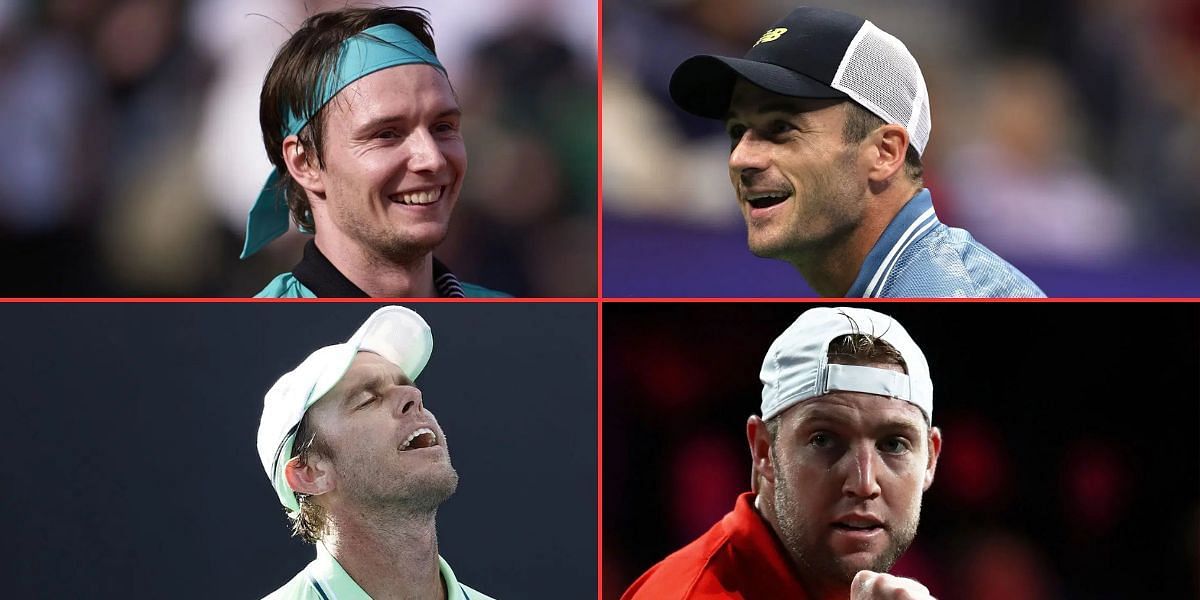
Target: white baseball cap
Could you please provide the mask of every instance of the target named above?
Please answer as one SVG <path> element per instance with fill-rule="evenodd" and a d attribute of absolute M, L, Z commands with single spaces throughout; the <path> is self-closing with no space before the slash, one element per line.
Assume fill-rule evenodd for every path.
<path fill-rule="evenodd" d="M 297 429 L 306 411 L 341 380 L 358 352 L 365 351 L 377 354 L 400 368 L 414 382 L 429 360 L 433 344 L 431 329 L 422 317 L 410 309 L 399 306 L 387 306 L 377 310 L 366 320 L 346 343 L 327 346 L 313 352 L 295 369 L 279 378 L 266 395 L 257 438 L 258 452 L 264 469 L 271 480 L 281 503 L 291 511 L 299 511 L 299 503 L 284 475 L 284 469 L 292 453 Z"/>
<path fill-rule="evenodd" d="M 925 356 L 900 323 L 891 317 L 869 309 L 846 307 L 817 307 L 804 312 L 770 345 L 759 376 L 763 384 L 761 412 L 763 420 L 769 420 L 797 403 L 835 391 L 850 391 L 874 394 L 905 400 L 921 409 L 928 423 L 932 423 L 933 389 Z M 865 334 L 887 342 L 901 354 L 908 374 L 872 367 L 828 363 L 829 343 L 836 338 L 848 334 Z"/>

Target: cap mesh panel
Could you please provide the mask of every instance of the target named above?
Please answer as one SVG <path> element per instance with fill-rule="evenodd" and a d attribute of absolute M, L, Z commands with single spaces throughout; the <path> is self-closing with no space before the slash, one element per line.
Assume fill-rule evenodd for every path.
<path fill-rule="evenodd" d="M 847 54 L 831 86 L 845 93 L 888 123 L 903 125 L 908 129 L 912 145 L 922 154 L 930 134 L 931 125 L 927 91 L 919 66 L 902 42 L 867 21 L 847 50 Z"/>

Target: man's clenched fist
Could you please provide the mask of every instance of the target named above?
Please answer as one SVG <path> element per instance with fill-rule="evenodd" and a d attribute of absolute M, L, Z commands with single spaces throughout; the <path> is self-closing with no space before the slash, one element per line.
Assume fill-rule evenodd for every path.
<path fill-rule="evenodd" d="M 884 573 L 877 573 L 866 569 L 857 573 L 851 585 L 851 600 L 936 600 L 925 586 L 915 580 L 898 577 Z"/>

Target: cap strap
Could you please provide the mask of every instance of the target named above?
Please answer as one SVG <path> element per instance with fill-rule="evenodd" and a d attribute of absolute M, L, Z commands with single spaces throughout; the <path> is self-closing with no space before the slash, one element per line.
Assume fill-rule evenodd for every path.
<path fill-rule="evenodd" d="M 912 397 L 909 376 L 901 372 L 885 369 L 853 365 L 831 364 L 826 366 L 822 394 L 832 391 L 846 391 L 867 393 L 891 397 L 910 402 Z"/>
<path fill-rule="evenodd" d="M 429 64 L 445 74 L 445 70 L 434 54 L 406 29 L 394 24 L 384 24 L 371 27 L 342 42 L 336 68 L 314 91 L 314 102 L 304 105 L 314 107 L 310 113 L 304 109 L 298 113 L 288 109 L 286 123 L 282 132 L 284 137 L 295 135 L 339 92 L 353 82 L 367 75 L 389 67 L 411 64 Z M 288 211 L 286 203 L 286 190 L 279 183 L 280 176 L 277 169 L 272 172 L 248 214 L 245 242 L 241 258 L 247 258 L 288 230 Z"/>

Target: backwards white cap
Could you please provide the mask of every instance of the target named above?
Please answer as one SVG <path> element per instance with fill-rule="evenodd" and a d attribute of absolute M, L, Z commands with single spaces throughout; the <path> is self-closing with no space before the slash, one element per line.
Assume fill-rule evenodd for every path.
<path fill-rule="evenodd" d="M 927 421 L 932 424 L 933 388 L 925 356 L 903 327 L 892 317 L 867 309 L 847 307 L 817 307 L 805 312 L 774 341 L 766 354 L 760 374 L 763 385 L 761 410 L 763 419 L 767 420 L 800 402 L 834 391 L 852 391 L 891 397 L 909 402 L 922 410 Z M 885 341 L 898 351 L 904 359 L 907 374 L 891 370 L 871 367 L 828 363 L 829 344 L 834 339 L 845 334 L 865 334 Z"/>
<path fill-rule="evenodd" d="M 284 468 L 292 453 L 297 429 L 306 411 L 340 381 L 359 351 L 367 351 L 377 354 L 400 368 L 414 382 L 427 363 L 431 353 L 433 342 L 431 330 L 422 317 L 412 310 L 398 306 L 387 306 L 375 311 L 346 343 L 324 347 L 312 353 L 295 369 L 279 378 L 266 395 L 257 438 L 257 448 L 264 469 L 271 480 L 281 503 L 291 511 L 299 511 L 299 503 L 284 475 Z"/>

